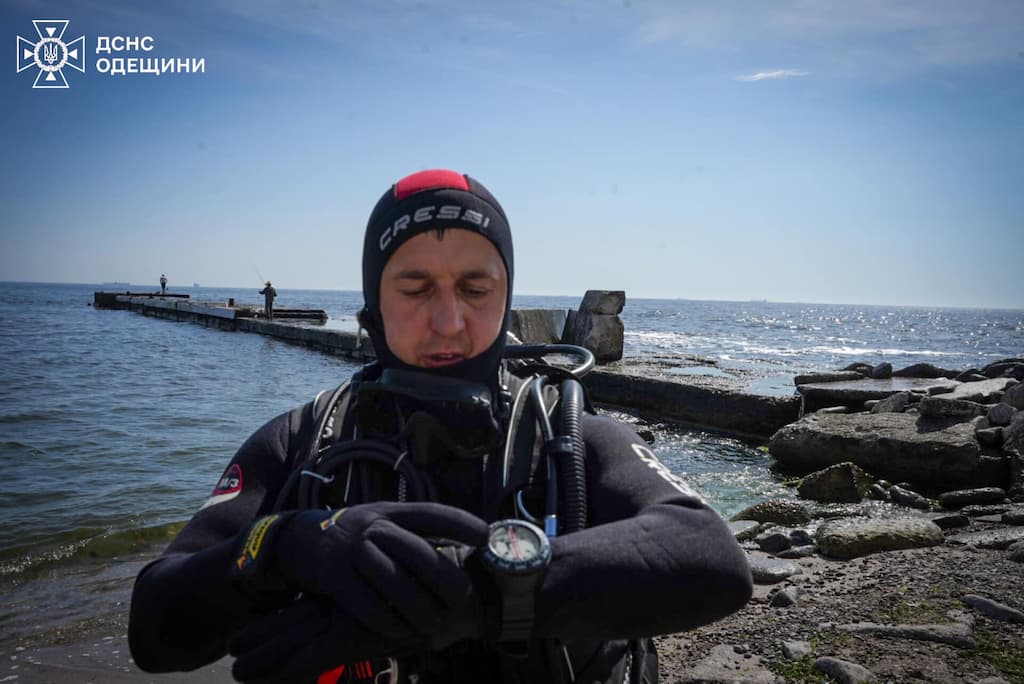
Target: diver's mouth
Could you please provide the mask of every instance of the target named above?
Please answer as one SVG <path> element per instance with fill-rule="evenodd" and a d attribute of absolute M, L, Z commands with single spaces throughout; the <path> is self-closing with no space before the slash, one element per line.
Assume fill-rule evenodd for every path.
<path fill-rule="evenodd" d="M 441 367 L 451 365 L 461 361 L 466 357 L 462 354 L 456 353 L 437 353 L 423 356 L 423 365 L 428 368 L 433 367 Z"/>

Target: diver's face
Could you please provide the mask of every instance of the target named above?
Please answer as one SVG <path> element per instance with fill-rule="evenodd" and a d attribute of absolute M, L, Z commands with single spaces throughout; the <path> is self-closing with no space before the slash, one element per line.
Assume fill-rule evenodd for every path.
<path fill-rule="evenodd" d="M 467 230 L 454 228 L 445 230 L 439 238 L 435 230 L 412 237 L 397 249 L 383 269 L 380 286 L 380 304 L 387 346 L 396 357 L 409 365 L 426 368 L 444 367 L 479 355 L 493 343 L 502 329 L 507 299 L 507 275 L 501 256 L 493 244 L 483 236 Z"/>

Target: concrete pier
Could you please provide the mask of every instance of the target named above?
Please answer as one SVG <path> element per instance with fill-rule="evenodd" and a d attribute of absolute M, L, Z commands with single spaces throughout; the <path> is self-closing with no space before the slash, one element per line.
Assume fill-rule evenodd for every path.
<path fill-rule="evenodd" d="M 743 391 L 736 383 L 718 379 L 689 382 L 679 377 L 632 372 L 630 362 L 621 361 L 587 375 L 585 383 L 593 400 L 602 404 L 640 411 L 657 417 L 753 439 L 768 439 L 777 429 L 799 418 L 799 398 L 766 396 Z M 367 335 L 280 320 L 277 308 L 273 322 L 257 316 L 263 307 L 189 301 L 187 295 L 173 296 L 155 294 L 95 292 L 95 307 L 129 310 L 165 320 L 184 321 L 228 331 L 253 332 L 361 362 L 374 359 L 372 344 Z M 556 331 L 565 320 L 565 311 L 528 309 L 515 312 L 513 333 L 526 343 L 558 342 Z M 312 320 L 325 320 L 326 313 L 322 319 L 311 313 Z"/>

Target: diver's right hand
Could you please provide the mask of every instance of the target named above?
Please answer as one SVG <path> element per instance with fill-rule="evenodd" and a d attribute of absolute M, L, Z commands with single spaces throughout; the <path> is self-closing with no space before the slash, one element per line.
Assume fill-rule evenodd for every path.
<path fill-rule="evenodd" d="M 236 658 L 232 668 L 233 677 L 240 682 L 278 683 L 313 682 L 322 674 L 334 670 L 343 664 L 350 672 L 357 671 L 358 664 L 379 663 L 386 657 L 397 657 L 427 650 L 429 645 L 424 637 L 397 640 L 385 638 L 370 633 L 349 615 L 331 604 L 305 597 L 293 602 L 281 611 L 256 620 L 234 633 L 228 641 L 228 652 Z M 349 681 L 350 674 L 340 681 Z M 370 666 L 371 673 L 378 667 Z"/>
<path fill-rule="evenodd" d="M 242 538 L 242 545 L 233 572 L 244 590 L 277 585 L 282 581 L 298 591 L 330 601 L 371 632 L 394 640 L 434 634 L 454 611 L 461 609 L 474 590 L 469 577 L 456 561 L 439 552 L 424 537 L 445 539 L 475 547 L 485 545 L 489 528 L 484 521 L 459 508 L 433 503 L 376 502 L 333 511 L 309 510 L 269 516 L 256 521 Z"/>

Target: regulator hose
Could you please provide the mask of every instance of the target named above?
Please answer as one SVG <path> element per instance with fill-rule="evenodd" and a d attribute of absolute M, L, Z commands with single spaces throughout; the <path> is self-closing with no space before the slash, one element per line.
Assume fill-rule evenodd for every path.
<path fill-rule="evenodd" d="M 570 451 L 562 456 L 558 461 L 559 492 L 560 496 L 559 508 L 565 532 L 583 531 L 587 523 L 587 508 L 585 454 L 585 446 L 582 434 L 583 390 L 577 379 L 565 379 L 560 386 L 561 401 L 560 410 L 560 435 L 568 444 Z"/>

